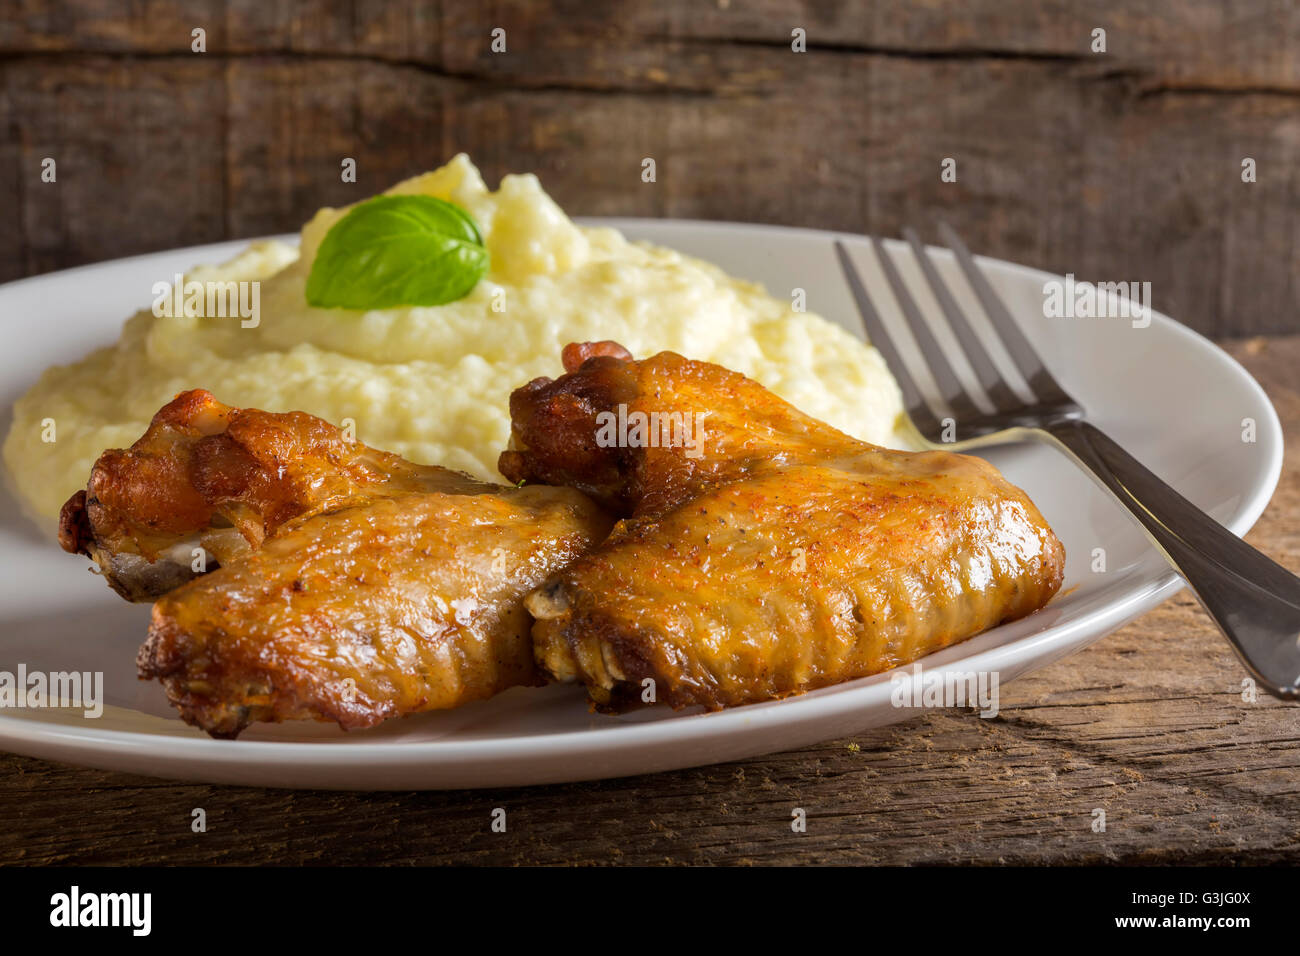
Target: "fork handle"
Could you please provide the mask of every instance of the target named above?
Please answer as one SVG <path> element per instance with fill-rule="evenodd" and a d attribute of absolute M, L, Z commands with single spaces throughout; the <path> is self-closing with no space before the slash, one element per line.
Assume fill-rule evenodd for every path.
<path fill-rule="evenodd" d="M 1039 430 L 1083 465 L 1134 516 L 1196 594 L 1253 676 L 1272 695 L 1286 699 L 1300 699 L 1300 579 L 1243 541 L 1175 491 L 1096 427 L 1077 419 L 1051 425 Z"/>

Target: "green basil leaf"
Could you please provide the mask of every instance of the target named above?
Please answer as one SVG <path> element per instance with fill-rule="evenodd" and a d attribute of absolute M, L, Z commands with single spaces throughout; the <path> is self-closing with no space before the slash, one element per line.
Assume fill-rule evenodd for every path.
<path fill-rule="evenodd" d="M 460 207 L 431 196 L 377 196 L 354 207 L 328 231 L 318 250 L 306 286 L 306 299 L 311 306 L 360 310 L 444 304 L 465 297 L 488 271 L 489 255 L 474 220 Z"/>

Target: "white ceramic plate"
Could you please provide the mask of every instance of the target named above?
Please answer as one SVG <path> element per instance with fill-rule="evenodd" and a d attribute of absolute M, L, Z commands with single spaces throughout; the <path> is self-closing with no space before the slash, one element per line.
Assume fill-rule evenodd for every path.
<path fill-rule="evenodd" d="M 126 604 L 24 519 L 6 491 L 0 535 L 0 670 L 103 670 L 107 706 L 97 720 L 69 710 L 0 710 L 0 748 L 59 761 L 173 778 L 254 785 L 354 789 L 463 788 L 584 780 L 696 766 L 793 748 L 905 719 L 915 712 L 893 706 L 889 673 L 784 700 L 707 715 L 648 709 L 626 718 L 591 715 L 578 688 L 517 689 L 459 710 L 395 720 L 373 730 L 346 734 L 334 727 L 302 722 L 251 727 L 237 742 L 213 740 L 177 719 L 157 683 L 136 680 L 133 657 L 146 629 L 148 608 Z M 1043 272 L 987 259 L 985 268 L 1051 369 L 1097 423 L 1177 489 L 1240 535 L 1258 518 L 1277 483 L 1282 453 L 1280 426 L 1267 397 L 1240 366 L 1208 341 L 1158 313 L 1144 330 L 1123 319 L 1043 319 Z M 1170 596 L 1181 584 L 1123 511 L 1060 454 L 1043 446 L 991 448 L 988 457 L 1037 503 L 1066 546 L 1069 561 L 1063 593 L 1041 612 L 923 659 L 924 668 L 998 672 L 1001 683 L 1079 650 Z M 76 359 L 91 347 L 111 342 L 154 278 L 228 258 L 247 244 L 232 242 L 120 260 L 0 286 L 0 323 L 7 345 L 0 353 L 0 428 L 7 431 L 12 403 L 48 364 Z M 761 281 L 776 295 L 806 289 L 809 307 L 857 332 L 861 328 L 832 253 L 832 234 L 807 230 L 693 222 L 615 220 L 602 223 L 717 263 L 733 274 Z M 894 305 L 865 240 L 846 238 L 880 307 Z M 971 315 L 979 312 L 949 255 L 936 250 L 940 270 Z M 1241 422 L 1256 420 L 1258 442 L 1242 443 Z M 1105 548 L 1107 571 L 1091 571 L 1095 548 Z M 919 278 L 911 260 L 899 255 L 906 276 Z"/>

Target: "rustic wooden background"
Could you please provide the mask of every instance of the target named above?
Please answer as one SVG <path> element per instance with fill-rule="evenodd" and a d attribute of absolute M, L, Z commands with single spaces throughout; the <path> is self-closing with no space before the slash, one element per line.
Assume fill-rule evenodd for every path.
<path fill-rule="evenodd" d="M 730 219 L 885 232 L 946 216 L 977 250 L 1088 279 L 1151 281 L 1156 307 L 1215 337 L 1297 332 L 1300 117 L 1300 9 L 1288 0 L 1128 2 L 1026 0 L 589 3 L 573 0 L 466 3 L 93 0 L 4 0 L 0 23 L 0 280 L 137 252 L 294 229 L 319 205 L 347 203 L 467 150 L 492 182 L 504 172 L 533 169 L 570 212 Z M 1095 862 L 1300 861 L 1300 707 L 1240 699 L 1241 670 L 1207 619 L 1185 593 L 1079 655 L 1005 687 L 998 719 L 943 712 L 848 740 L 740 763 L 610 782 L 478 793 L 336 794 L 174 784 L 0 754 L 0 862 L 50 863 Z M 1290 443 L 1278 494 L 1249 540 L 1294 570 L 1300 559 L 1300 335 L 1239 339 L 1228 347 L 1270 391 Z M 493 835 L 488 813 L 506 806 L 511 830 Z M 340 182 L 342 158 L 358 160 L 359 183 Z M 791 833 L 790 810 L 807 809 L 808 833 Z M 192 808 L 207 810 L 209 833 L 190 832 Z M 658 182 L 640 183 L 641 159 L 656 158 Z M 958 182 L 940 182 L 942 158 L 958 160 Z M 507 53 L 489 52 L 492 28 L 506 29 Z M 1107 30 L 1107 54 L 1089 51 L 1093 28 Z M 808 53 L 790 51 L 793 28 L 807 30 Z M 43 158 L 57 160 L 57 183 L 40 182 Z M 1241 182 L 1242 158 L 1256 159 L 1258 182 Z M 190 52 L 194 28 L 206 29 L 207 53 Z M 1095 808 L 1107 811 L 1107 832 L 1092 831 Z"/>
<path fill-rule="evenodd" d="M 653 0 L 514 0 L 418 3 L 413 0 L 199 0 L 4 0 L 0 19 L 0 280 L 131 253 L 295 229 L 318 205 L 346 203 L 467 150 L 492 182 L 507 171 L 534 170 L 565 208 L 576 214 L 625 214 L 760 221 L 885 233 L 947 216 L 977 250 L 1088 279 L 1151 281 L 1155 305 L 1206 333 L 1221 336 L 1298 330 L 1300 180 L 1300 8 L 1290 0 L 878 0 Z M 340 182 L 343 157 L 358 160 L 358 184 Z M 658 182 L 640 182 L 642 158 L 656 158 Z M 944 157 L 957 159 L 957 183 L 939 180 Z M 41 161 L 56 159 L 57 183 L 41 182 Z M 1242 183 L 1241 161 L 1256 160 L 1257 183 Z M 1091 52 L 1092 30 L 1106 29 L 1107 52 Z M 490 33 L 506 30 L 506 53 L 491 53 Z M 791 52 L 793 29 L 806 30 L 808 51 Z M 193 29 L 206 30 L 206 53 L 191 52 Z"/>

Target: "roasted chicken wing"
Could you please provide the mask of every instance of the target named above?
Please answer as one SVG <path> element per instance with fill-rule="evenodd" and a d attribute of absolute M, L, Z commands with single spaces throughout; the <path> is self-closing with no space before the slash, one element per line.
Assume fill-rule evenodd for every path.
<path fill-rule="evenodd" d="M 251 722 L 306 718 L 335 721 L 346 729 L 368 727 L 392 716 L 457 706 L 517 685 L 538 684 L 523 598 L 550 574 L 603 538 L 612 522 L 590 499 L 570 488 L 497 486 L 442 468 L 419 466 L 350 440 L 338 428 L 304 413 L 275 414 L 223 406 L 205 391 L 184 393 L 158 413 L 147 434 L 128 451 L 108 451 L 95 466 L 88 489 L 65 505 L 62 526 L 64 548 L 94 556 L 118 592 L 136 600 L 162 594 L 137 661 L 140 677 L 159 679 L 184 719 L 218 737 L 234 737 Z M 194 579 L 188 549 L 197 541 L 220 557 Z"/>
<path fill-rule="evenodd" d="M 64 550 L 87 555 L 97 563 L 110 586 L 129 601 L 150 601 L 204 571 L 210 571 L 256 547 L 287 521 L 360 502 L 424 492 L 471 494 L 495 490 L 493 486 L 447 468 L 419 465 L 348 439 L 343 429 L 303 412 L 276 413 L 225 406 L 206 390 L 183 391 L 156 414 L 145 434 L 129 449 L 106 450 L 94 464 L 86 490 L 74 494 L 62 508 L 59 538 Z"/>
<path fill-rule="evenodd" d="M 701 705 L 711 709 L 782 697 L 895 667 L 1043 606 L 1062 584 L 1064 549 L 1031 501 L 982 459 L 942 452 L 902 453 L 860 442 L 803 414 L 756 383 L 726 369 L 666 352 L 638 362 L 612 342 L 566 347 L 564 377 L 535 380 L 512 394 L 513 445 L 498 465 L 507 478 L 570 486 L 586 492 L 623 517 L 605 542 L 556 573 L 529 598 L 538 663 L 558 680 L 584 682 L 597 705 L 616 709 L 649 694 L 674 706 Z"/>
<path fill-rule="evenodd" d="M 551 573 L 593 545 L 608 530 L 609 522 L 587 498 L 569 490 L 538 486 L 468 495 L 433 492 L 384 497 L 290 522 L 249 555 L 164 595 L 154 606 L 148 637 L 137 658 L 140 676 L 159 679 L 184 719 L 219 737 L 235 737 L 248 723 L 311 717 L 335 721 L 345 729 L 367 727 L 397 715 L 454 707 L 515 686 L 543 683 L 534 666 L 529 617 L 522 599 Z"/>

